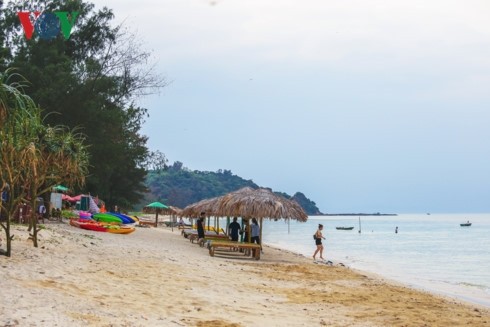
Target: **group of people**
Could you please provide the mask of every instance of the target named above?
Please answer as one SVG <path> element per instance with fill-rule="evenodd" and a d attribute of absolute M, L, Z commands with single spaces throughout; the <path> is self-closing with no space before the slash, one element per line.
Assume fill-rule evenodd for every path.
<path fill-rule="evenodd" d="M 248 234 L 247 221 L 245 221 L 245 225 L 243 229 L 237 221 L 237 217 L 234 217 L 232 222 L 228 225 L 228 234 L 232 242 L 233 241 L 239 241 L 240 234 L 244 234 L 244 239 L 247 243 L 248 239 Z M 313 255 L 313 259 L 315 260 L 318 253 L 321 260 L 325 260 L 323 257 L 323 252 L 324 248 L 322 242 L 325 238 L 322 233 L 323 225 L 319 223 L 317 231 L 313 234 L 316 246 L 316 249 Z M 252 218 L 252 221 L 250 227 L 250 242 L 260 244 L 260 228 L 256 218 Z M 205 234 L 205 212 L 201 212 L 200 218 L 197 221 L 197 228 L 199 243 L 204 242 Z"/>
<path fill-rule="evenodd" d="M 237 217 L 234 217 L 228 228 L 231 241 L 238 241 L 240 234 L 244 234 L 244 240 L 248 242 L 248 229 L 247 227 L 248 221 L 245 221 L 245 225 L 243 229 L 237 221 Z M 252 222 L 250 228 L 250 232 L 251 236 L 250 241 L 252 243 L 260 244 L 260 228 L 256 219 L 257 218 L 252 218 Z"/>
<path fill-rule="evenodd" d="M 245 225 L 243 229 L 237 221 L 237 217 L 234 217 L 228 228 L 228 234 L 230 237 L 231 241 L 239 241 L 239 234 L 244 234 L 244 239 L 247 243 L 248 239 L 248 234 L 247 221 L 245 221 Z M 256 218 L 252 218 L 252 222 L 250 228 L 250 242 L 260 244 L 260 227 Z M 197 229 L 199 242 L 203 242 L 205 237 L 205 221 L 204 223 L 205 216 L 205 212 L 201 212 L 200 217 L 197 221 Z"/>

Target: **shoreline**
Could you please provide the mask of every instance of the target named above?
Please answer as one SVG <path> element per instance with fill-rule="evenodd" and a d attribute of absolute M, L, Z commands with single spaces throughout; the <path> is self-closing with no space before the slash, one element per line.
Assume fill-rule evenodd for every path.
<path fill-rule="evenodd" d="M 338 265 L 340 263 L 349 269 L 357 273 L 367 275 L 375 279 L 379 279 L 388 283 L 404 287 L 408 287 L 418 291 L 431 293 L 431 294 L 445 298 L 449 300 L 455 300 L 485 310 L 490 310 L 490 302 L 477 296 L 455 294 L 449 290 L 443 290 L 439 288 L 434 288 L 428 285 L 421 283 L 415 283 L 407 280 L 403 280 L 381 274 L 381 273 L 350 266 L 350 264 L 342 262 L 337 258 L 334 257 L 328 260 L 332 260 L 334 265 Z M 310 260 L 312 259 L 301 253 L 277 246 L 264 244 L 266 246 L 272 248 L 305 258 L 305 260 Z"/>
<path fill-rule="evenodd" d="M 259 320 L 261 325 L 273 326 L 324 325 L 335 326 L 417 326 L 428 324 L 432 326 L 465 325 L 471 323 L 480 326 L 490 326 L 490 311 L 478 306 L 417 290 L 388 280 L 381 276 L 345 267 L 314 264 L 303 255 L 265 245 L 261 260 L 257 261 L 229 255 L 210 257 L 207 250 L 183 238 L 178 230 L 167 228 L 139 228 L 132 234 L 122 235 L 84 231 L 63 223 L 46 223 L 46 230 L 40 231 L 39 248 L 32 248 L 32 242 L 26 240 L 26 226 L 15 225 L 12 258 L 0 257 L 0 270 L 4 278 L 0 279 L 3 300 L 0 304 L 0 326 L 48 325 L 56 326 L 256 326 Z"/>
<path fill-rule="evenodd" d="M 479 262 L 486 262 L 488 255 L 483 244 L 486 244 L 485 236 L 488 232 L 488 214 L 468 216 L 476 223 L 477 228 L 469 229 L 460 229 L 459 224 L 467 215 L 456 214 L 452 216 L 434 214 L 430 220 L 430 228 L 425 231 L 427 215 L 413 214 L 403 214 L 390 228 L 391 218 L 378 218 L 366 219 L 366 226 L 372 223 L 373 233 L 369 226 L 358 242 L 357 231 L 347 232 L 338 232 L 332 228 L 336 226 L 352 226 L 348 218 L 336 217 L 310 217 L 306 225 L 291 225 L 291 232 L 286 237 L 280 234 L 287 229 L 280 225 L 267 225 L 266 239 L 276 246 L 290 249 L 307 256 L 313 251 L 303 234 L 314 229 L 316 223 L 325 223 L 328 229 L 327 233 L 326 254 L 330 260 L 343 262 L 352 268 L 370 272 L 414 288 L 458 299 L 488 308 L 490 308 L 490 297 L 489 274 Z M 393 233 L 395 225 L 402 226 L 402 231 L 398 236 Z M 428 246 L 433 246 L 435 253 L 423 250 Z M 464 251 L 471 248 L 471 254 L 466 255 Z M 482 247 L 477 248 L 481 241 Z M 454 252 L 450 251 L 454 245 Z"/>

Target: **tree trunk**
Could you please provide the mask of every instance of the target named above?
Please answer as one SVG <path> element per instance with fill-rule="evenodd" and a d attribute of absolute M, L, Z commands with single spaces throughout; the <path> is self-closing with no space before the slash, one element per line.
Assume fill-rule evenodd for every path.
<path fill-rule="evenodd" d="M 36 197 L 33 196 L 31 199 L 31 212 L 29 222 L 29 232 L 32 231 L 32 235 L 30 232 L 29 234 L 32 239 L 34 247 L 38 248 L 37 235 L 38 231 L 37 226 L 37 219 L 36 214 L 37 216 L 36 203 Z"/>
<path fill-rule="evenodd" d="M 2 223 L 1 225 L 2 227 L 5 231 L 6 250 L 4 253 L 0 253 L 8 257 L 12 256 L 11 255 L 11 242 L 13 238 L 13 237 L 10 233 L 10 218 L 8 215 L 5 224 Z"/>

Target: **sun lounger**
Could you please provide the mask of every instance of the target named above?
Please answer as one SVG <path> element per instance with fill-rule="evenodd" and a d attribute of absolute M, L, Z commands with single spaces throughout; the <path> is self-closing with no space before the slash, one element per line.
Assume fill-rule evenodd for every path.
<path fill-rule="evenodd" d="M 253 258 L 260 260 L 261 245 L 253 243 L 239 242 L 225 241 L 217 240 L 213 240 L 208 243 L 209 252 L 210 256 L 214 256 L 216 249 L 227 249 L 233 251 L 243 249 L 245 254 L 248 254 L 249 250 L 251 250 Z"/>
<path fill-rule="evenodd" d="M 154 227 L 158 227 L 157 226 L 155 221 L 149 221 L 139 220 L 139 225 L 149 225 Z"/>
<path fill-rule="evenodd" d="M 181 233 L 185 238 L 189 238 L 190 235 L 197 235 L 197 230 L 193 229 L 188 228 L 181 230 Z"/>

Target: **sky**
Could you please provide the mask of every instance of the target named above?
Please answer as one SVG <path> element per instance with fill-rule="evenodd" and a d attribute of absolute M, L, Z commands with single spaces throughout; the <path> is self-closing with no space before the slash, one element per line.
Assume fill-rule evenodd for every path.
<path fill-rule="evenodd" d="M 215 171 L 225 169 L 265 187 L 291 194 L 300 191 L 315 202 L 322 212 L 443 213 L 490 213 L 490 13 L 490 1 L 417 0 L 405 1 L 381 0 L 281 0 L 94 0 L 97 9 L 106 6 L 115 12 L 115 22 L 121 22 L 136 35 L 144 50 L 151 51 L 156 71 L 171 83 L 157 94 L 140 99 L 138 104 L 149 109 L 150 116 L 141 132 L 149 137 L 148 147 L 165 153 L 170 162 L 180 161 L 191 170 Z"/>

